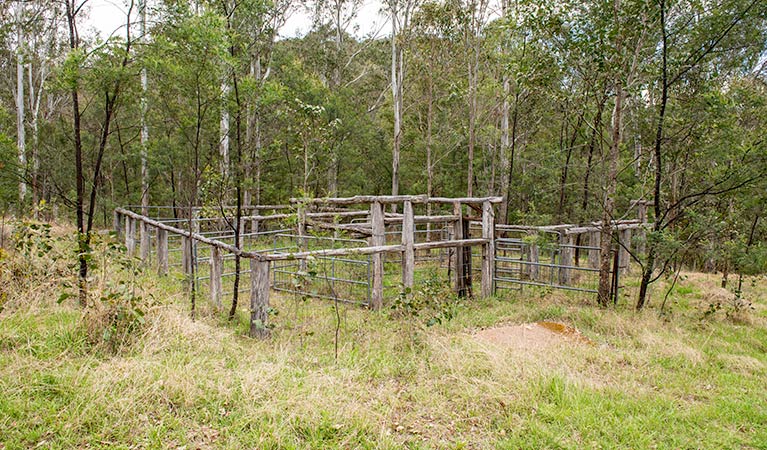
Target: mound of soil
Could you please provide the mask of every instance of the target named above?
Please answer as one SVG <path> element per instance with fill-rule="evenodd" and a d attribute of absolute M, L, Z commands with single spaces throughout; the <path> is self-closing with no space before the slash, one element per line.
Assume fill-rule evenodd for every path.
<path fill-rule="evenodd" d="M 483 330 L 475 334 L 477 339 L 488 343 L 520 350 L 537 350 L 544 349 L 564 343 L 578 343 L 592 345 L 594 343 L 581 334 L 577 329 L 561 323 L 544 321 L 534 323 L 500 326 Z"/>

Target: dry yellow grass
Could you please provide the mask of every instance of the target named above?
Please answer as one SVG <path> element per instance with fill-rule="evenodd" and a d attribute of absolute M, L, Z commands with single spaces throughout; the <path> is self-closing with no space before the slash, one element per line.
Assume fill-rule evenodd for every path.
<path fill-rule="evenodd" d="M 147 307 L 146 322 L 129 344 L 112 352 L 89 341 L 91 320 L 73 303 L 56 304 L 57 289 L 32 286 L 14 294 L 15 306 L 0 312 L 0 441 L 8 448 L 42 447 L 205 448 L 609 448 L 684 447 L 742 447 L 767 442 L 765 431 L 753 425 L 767 420 L 767 401 L 761 393 L 767 374 L 764 286 L 750 286 L 748 293 L 758 306 L 748 321 L 734 320 L 721 312 L 703 319 L 707 292 L 718 285 L 714 275 L 687 274 L 671 297 L 672 315 L 659 316 L 654 307 L 638 315 L 627 304 L 602 311 L 590 305 L 584 296 L 528 290 L 504 298 L 467 301 L 453 320 L 428 328 L 422 319 L 397 317 L 343 305 L 338 360 L 333 357 L 335 317 L 329 303 L 275 295 L 272 304 L 278 310 L 272 339 L 263 342 L 245 337 L 244 314 L 231 324 L 211 313 L 202 299 L 197 319 L 193 321 L 176 281 L 145 275 L 134 280 L 141 295 L 156 298 L 156 305 Z M 593 345 L 570 339 L 556 339 L 543 346 L 517 345 L 477 338 L 478 331 L 499 325 L 519 325 L 543 320 L 554 321 L 578 329 Z M 110 280 L 95 278 L 94 294 L 110 288 Z M 663 285 L 655 287 L 654 306 Z"/>

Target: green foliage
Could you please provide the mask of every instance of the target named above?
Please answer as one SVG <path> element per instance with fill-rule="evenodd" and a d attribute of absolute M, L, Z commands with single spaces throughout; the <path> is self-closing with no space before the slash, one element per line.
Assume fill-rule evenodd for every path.
<path fill-rule="evenodd" d="M 413 290 L 407 288 L 403 289 L 391 305 L 391 318 L 404 318 L 410 321 L 416 321 L 428 327 L 445 323 L 455 318 L 462 306 L 462 302 L 452 290 L 448 284 L 440 277 L 435 269 L 429 273 L 418 284 L 418 288 Z"/>

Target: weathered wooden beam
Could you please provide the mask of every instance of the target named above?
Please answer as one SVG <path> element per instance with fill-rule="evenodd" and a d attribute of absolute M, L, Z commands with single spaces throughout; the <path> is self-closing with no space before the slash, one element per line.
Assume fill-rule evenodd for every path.
<path fill-rule="evenodd" d="M 113 228 L 118 239 L 122 236 L 123 231 L 122 230 L 122 215 L 117 211 L 113 211 Z"/>
<path fill-rule="evenodd" d="M 414 215 L 413 219 L 415 224 L 426 223 L 449 223 L 454 221 L 458 219 L 458 217 L 454 215 L 438 215 L 432 216 Z M 391 213 L 386 213 L 384 221 L 387 223 L 399 223 L 403 221 L 403 215 L 399 214 Z"/>
<path fill-rule="evenodd" d="M 463 198 L 427 197 L 426 195 L 366 196 L 359 196 L 340 198 L 325 198 L 305 199 L 295 198 L 291 199 L 291 203 L 298 203 L 322 205 L 328 204 L 337 205 L 370 204 L 377 202 L 383 204 L 402 203 L 409 201 L 415 204 L 436 203 L 440 203 L 451 204 L 455 203 L 474 204 L 481 204 L 487 201 L 494 203 L 500 203 L 503 197 L 467 197 Z"/>
<path fill-rule="evenodd" d="M 374 255 L 377 253 L 399 253 L 403 251 L 404 247 L 400 244 L 395 244 L 391 245 L 373 246 L 350 248 L 329 249 L 321 250 L 315 250 L 304 252 L 297 252 L 291 253 L 287 252 L 277 253 L 267 253 L 260 255 L 262 260 L 267 261 L 284 261 L 306 259 L 310 257 L 348 256 L 361 255 Z M 414 248 L 418 249 L 419 244 L 415 244 Z"/>
<path fill-rule="evenodd" d="M 168 231 L 161 229 L 157 229 L 157 265 L 158 275 L 163 276 L 168 273 Z"/>
<path fill-rule="evenodd" d="M 150 250 L 150 241 L 149 228 L 146 222 L 140 220 L 139 225 L 139 253 L 141 260 L 145 262 L 148 261 Z"/>
<path fill-rule="evenodd" d="M 136 222 L 133 218 L 126 215 L 125 245 L 129 256 L 133 256 L 135 252 L 135 224 Z"/>
<path fill-rule="evenodd" d="M 531 280 L 536 281 L 539 279 L 539 249 L 538 244 L 534 242 L 530 244 L 529 251 L 529 257 L 530 265 L 529 275 Z"/>
<path fill-rule="evenodd" d="M 414 244 L 414 250 L 428 250 L 442 248 L 460 248 L 481 245 L 488 243 L 488 239 L 480 238 L 474 238 L 472 239 L 453 240 L 445 241 L 439 241 L 419 243 Z"/>
<path fill-rule="evenodd" d="M 301 252 L 307 251 L 308 242 L 306 238 L 305 239 L 306 234 L 307 216 L 306 205 L 299 205 L 298 210 L 298 222 L 297 226 L 298 238 L 298 247 Z M 300 260 L 299 266 L 301 271 L 306 271 L 306 264 L 305 260 Z"/>
<path fill-rule="evenodd" d="M 374 255 L 377 253 L 400 253 L 404 251 L 404 246 L 400 244 L 390 245 L 318 250 L 303 252 L 264 253 L 259 255 L 261 260 L 268 261 L 279 261 L 303 259 L 311 257 L 346 256 L 361 255 Z M 436 249 L 441 248 L 458 248 L 470 246 L 482 245 L 486 244 L 489 240 L 482 238 L 471 239 L 415 243 L 413 247 L 415 251 Z M 249 254 L 243 254 L 243 257 L 249 258 Z"/>
<path fill-rule="evenodd" d="M 503 224 L 496 225 L 496 229 L 502 231 L 533 231 L 552 232 L 556 232 L 578 226 L 577 225 L 571 224 L 550 225 L 544 226 L 515 225 L 511 224 L 507 225 Z"/>
<path fill-rule="evenodd" d="M 371 308 L 377 310 L 383 306 L 383 287 L 384 265 L 383 253 L 374 253 L 372 258 L 373 266 L 373 281 L 371 301 Z M 370 219 L 372 226 L 372 233 L 371 242 L 372 246 L 385 246 L 385 228 L 383 210 L 383 205 L 379 202 L 375 202 L 370 205 Z"/>
<path fill-rule="evenodd" d="M 372 235 L 372 229 L 369 224 L 337 224 L 318 221 L 311 220 L 307 220 L 307 224 L 312 227 L 324 229 L 335 230 L 348 231 L 357 233 L 368 236 Z"/>
<path fill-rule="evenodd" d="M 222 298 L 222 289 L 223 259 L 223 255 L 218 247 L 211 247 L 210 262 L 210 291 L 211 303 L 217 312 L 223 310 Z"/>
<path fill-rule="evenodd" d="M 632 233 L 632 229 L 625 229 L 620 231 L 618 236 L 619 242 L 619 266 L 620 270 L 624 273 L 628 272 L 630 266 L 630 262 L 631 256 L 630 256 Z"/>
<path fill-rule="evenodd" d="M 159 221 L 145 217 L 123 208 L 118 208 L 115 210 L 126 216 L 126 223 L 128 218 L 142 221 L 159 229 L 163 229 L 169 232 L 186 237 L 190 237 L 194 240 L 209 245 L 216 246 L 224 250 L 234 254 L 238 254 L 243 257 L 260 259 L 261 255 L 254 252 L 245 252 L 234 246 L 212 239 L 206 237 L 196 232 L 186 230 L 171 226 Z M 126 247 L 128 240 L 128 233 L 126 233 Z"/>
<path fill-rule="evenodd" d="M 471 246 L 461 246 L 458 251 L 463 253 L 463 275 L 464 279 L 463 284 L 465 291 L 465 297 L 473 297 L 473 288 L 472 284 L 473 278 L 473 263 L 472 250 Z M 465 217 L 462 221 L 463 231 L 462 236 L 463 234 L 464 241 L 470 237 L 470 223 Z"/>
<path fill-rule="evenodd" d="M 459 198 L 437 197 L 432 197 L 426 199 L 425 203 L 440 203 L 451 204 L 460 203 L 465 204 L 480 205 L 486 202 L 489 202 L 494 204 L 502 202 L 503 198 L 494 196 L 492 197 L 465 197 Z"/>
<path fill-rule="evenodd" d="M 362 217 L 367 215 L 368 211 L 343 211 L 341 212 L 306 212 L 305 215 L 308 218 L 324 218 L 347 217 Z M 267 215 L 249 215 L 241 217 L 243 220 L 258 221 L 280 220 L 294 218 L 299 214 L 302 207 L 299 206 L 299 212 L 295 213 L 286 213 Z M 214 218 L 210 220 L 219 220 L 222 218 Z"/>
<path fill-rule="evenodd" d="M 187 236 L 182 236 L 181 241 L 182 266 L 182 270 L 185 275 L 190 275 L 192 271 L 192 250 L 191 239 Z"/>
<path fill-rule="evenodd" d="M 494 295 L 495 259 L 495 223 L 494 208 L 492 203 L 488 201 L 483 203 L 482 208 L 482 237 L 488 241 L 482 248 L 481 285 L 481 296 L 486 297 Z"/>
<path fill-rule="evenodd" d="M 598 230 L 594 230 L 589 232 L 589 247 L 593 247 L 588 250 L 588 266 L 595 269 L 599 268 L 599 264 L 600 250 L 599 250 L 601 238 L 600 236 L 601 232 Z"/>
<path fill-rule="evenodd" d="M 574 252 L 573 245 L 573 235 L 569 235 L 565 233 L 560 233 L 559 240 L 559 253 L 560 257 L 559 264 L 560 265 L 559 272 L 559 284 L 563 286 L 568 286 L 571 281 L 571 273 L 572 269 L 570 268 L 573 264 L 573 256 Z"/>
<path fill-rule="evenodd" d="M 266 338 L 270 336 L 270 330 L 268 325 L 269 301 L 269 262 L 252 259 L 250 261 L 251 275 L 251 293 L 250 310 L 251 312 L 249 333 L 251 337 Z"/>
<path fill-rule="evenodd" d="M 358 195 L 359 196 L 336 198 L 321 198 L 307 199 L 295 198 L 291 199 L 291 203 L 301 203 L 319 205 L 346 205 L 379 203 L 384 204 L 401 203 L 408 200 L 414 203 L 424 203 L 427 198 L 425 195 L 399 195 L 395 196 L 389 195 L 380 196 Z"/>
<path fill-rule="evenodd" d="M 411 201 L 405 201 L 403 207 L 402 236 L 402 244 L 404 248 L 402 255 L 402 282 L 404 287 L 408 290 L 412 291 L 414 284 L 415 261 L 414 240 L 414 235 L 415 229 L 413 207 Z"/>
<path fill-rule="evenodd" d="M 465 270 L 466 268 L 464 258 L 465 255 L 461 248 L 456 248 L 454 252 L 453 281 L 454 290 L 458 296 L 462 297 L 466 296 L 465 276 Z M 465 227 L 464 226 L 462 210 L 463 209 L 461 203 L 453 203 L 453 214 L 459 218 L 452 224 L 453 232 L 453 239 L 458 240 L 463 240 Z"/>
<path fill-rule="evenodd" d="M 613 230 L 621 231 L 626 230 L 641 229 L 649 226 L 652 224 L 646 224 L 638 223 L 631 222 L 633 223 L 621 223 L 613 225 Z M 577 227 L 571 228 L 565 231 L 568 235 L 569 234 L 573 235 L 578 234 L 588 233 L 596 231 L 600 231 L 602 228 L 598 226 L 586 226 L 582 227 Z"/>

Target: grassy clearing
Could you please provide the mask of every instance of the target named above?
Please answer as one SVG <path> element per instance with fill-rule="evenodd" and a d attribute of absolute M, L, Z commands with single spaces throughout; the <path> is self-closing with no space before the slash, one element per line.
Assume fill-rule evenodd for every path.
<path fill-rule="evenodd" d="M 458 307 L 454 319 L 426 328 L 425 317 L 393 317 L 390 311 L 375 313 L 342 304 L 338 360 L 334 356 L 335 313 L 332 303 L 277 295 L 273 339 L 263 342 L 245 338 L 245 311 L 231 324 L 208 312 L 203 303 L 198 320 L 192 320 L 176 279 L 141 275 L 134 280 L 144 298 L 155 298 L 138 335 L 114 352 L 93 342 L 92 320 L 69 300 L 57 305 L 59 288 L 28 287 L 0 313 L 0 448 L 510 448 L 767 448 L 767 396 L 763 395 L 767 374 L 767 291 L 763 283 L 747 283 L 746 295 L 754 301 L 755 311 L 728 318 L 725 308 L 702 320 L 719 280 L 715 276 L 688 273 L 670 296 L 671 314 L 661 318 L 653 308 L 637 316 L 627 304 L 604 311 L 593 307 L 585 297 L 531 289 L 493 299 L 467 301 Z M 565 341 L 545 349 L 511 349 L 475 339 L 474 331 L 497 324 L 534 322 L 541 320 L 560 321 L 574 326 L 594 342 L 593 346 Z M 658 285 L 655 299 L 663 297 Z"/>

